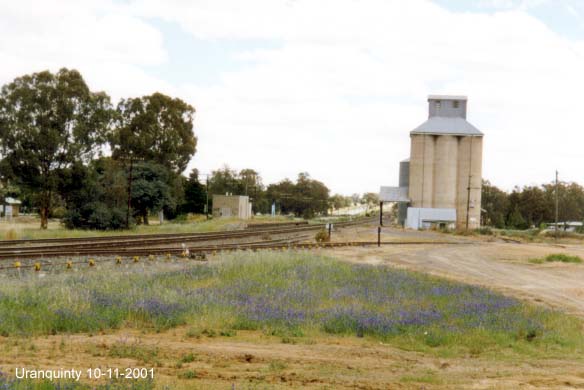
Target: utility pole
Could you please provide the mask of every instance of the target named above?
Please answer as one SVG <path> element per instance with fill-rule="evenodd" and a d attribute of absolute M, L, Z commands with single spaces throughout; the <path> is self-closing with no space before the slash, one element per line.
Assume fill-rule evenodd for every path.
<path fill-rule="evenodd" d="M 468 181 L 467 192 L 467 196 L 466 215 L 466 231 L 468 231 L 469 227 L 469 223 L 470 203 L 471 183 L 471 179 L 472 175 L 469 174 Z"/>
<path fill-rule="evenodd" d="M 206 178 L 206 197 L 205 210 L 206 218 L 208 221 L 209 217 L 209 176 L 207 173 Z"/>
<path fill-rule="evenodd" d="M 558 226 L 559 220 L 558 222 L 559 214 L 559 189 L 558 172 L 556 169 L 555 184 L 555 239 L 557 242 L 558 236 Z"/>
<path fill-rule="evenodd" d="M 466 216 L 466 229 L 464 230 L 468 231 L 469 229 L 469 224 L 470 202 L 471 189 L 472 167 L 472 145 L 473 137 L 471 136 L 470 140 L 469 161 L 469 173 L 468 180 L 467 195 Z"/>

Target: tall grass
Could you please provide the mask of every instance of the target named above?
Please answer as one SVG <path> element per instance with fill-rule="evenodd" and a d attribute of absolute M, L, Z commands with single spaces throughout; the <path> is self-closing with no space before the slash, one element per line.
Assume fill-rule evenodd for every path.
<path fill-rule="evenodd" d="M 222 261 L 204 264 L 129 265 L 123 269 L 103 266 L 78 272 L 49 274 L 41 278 L 33 272 L 3 278 L 0 288 L 0 333 L 25 335 L 88 332 L 124 327 L 131 327 L 158 330 L 184 324 L 196 329 L 254 329 L 285 337 L 297 337 L 314 332 L 363 337 L 371 337 L 415 349 L 445 347 L 465 353 L 493 348 L 510 348 L 517 351 L 541 349 L 550 352 L 581 351 L 584 341 L 579 320 L 516 300 L 485 289 L 391 268 L 349 264 L 313 254 L 288 252 L 284 253 L 238 253 L 226 256 Z"/>

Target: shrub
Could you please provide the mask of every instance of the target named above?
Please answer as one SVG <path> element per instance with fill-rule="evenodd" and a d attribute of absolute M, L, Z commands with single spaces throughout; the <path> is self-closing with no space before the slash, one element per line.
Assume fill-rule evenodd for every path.
<path fill-rule="evenodd" d="M 551 254 L 547 256 L 546 256 L 545 260 L 548 262 L 555 262 L 574 263 L 582 263 L 582 259 L 578 256 L 575 256 L 563 254 Z"/>
<path fill-rule="evenodd" d="M 118 207 L 110 208 L 104 203 L 100 202 L 91 202 L 78 209 L 71 209 L 66 211 L 63 220 L 63 224 L 70 229 L 77 228 L 84 229 L 107 230 L 118 230 L 126 227 L 126 210 Z M 130 218 L 130 225 L 134 224 L 133 218 Z"/>
<path fill-rule="evenodd" d="M 328 233 L 325 229 L 321 229 L 323 230 L 318 231 L 315 236 L 315 241 L 320 243 L 323 242 L 329 242 L 330 240 Z"/>
<path fill-rule="evenodd" d="M 66 209 L 63 207 L 55 207 L 55 208 L 51 210 L 51 217 L 54 218 L 60 219 L 64 217 L 66 213 Z"/>
<path fill-rule="evenodd" d="M 475 232 L 481 235 L 494 235 L 494 234 L 493 230 L 489 227 L 483 227 L 476 229 Z"/>

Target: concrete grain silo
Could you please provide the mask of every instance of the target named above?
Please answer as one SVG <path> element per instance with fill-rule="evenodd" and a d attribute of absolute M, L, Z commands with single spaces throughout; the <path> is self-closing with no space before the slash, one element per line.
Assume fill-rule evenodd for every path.
<path fill-rule="evenodd" d="M 381 202 L 399 202 L 398 221 L 412 228 L 427 228 L 433 226 L 438 226 L 475 229 L 480 225 L 482 169 L 482 152 L 483 134 L 466 120 L 467 106 L 467 97 L 461 96 L 430 95 L 428 99 L 429 107 L 429 116 L 427 121 L 410 132 L 411 142 L 410 158 L 408 167 L 409 179 L 406 184 L 402 177 L 402 163 L 400 163 L 400 187 L 382 187 L 380 193 Z M 403 216 L 405 208 L 408 216 Z"/>

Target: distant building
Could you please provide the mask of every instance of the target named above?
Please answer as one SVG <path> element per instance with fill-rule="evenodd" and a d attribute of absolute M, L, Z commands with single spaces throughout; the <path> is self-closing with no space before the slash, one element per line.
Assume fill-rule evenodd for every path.
<path fill-rule="evenodd" d="M 22 202 L 21 201 L 11 197 L 5 197 L 2 206 L 2 212 L 5 218 L 17 217 L 19 214 L 20 207 Z"/>
<path fill-rule="evenodd" d="M 225 195 L 213 195 L 212 202 L 212 215 L 216 218 L 226 217 L 245 219 L 249 219 L 252 215 L 252 205 L 249 201 L 249 196 Z"/>
<path fill-rule="evenodd" d="M 411 143 L 410 159 L 400 162 L 400 178 L 399 187 L 380 187 L 380 202 L 398 202 L 398 220 L 407 227 L 416 229 L 437 226 L 475 229 L 480 226 L 482 171 L 482 153 L 483 133 L 466 121 L 467 105 L 467 96 L 456 96 L 430 95 L 428 99 L 429 107 L 429 119 L 410 133 Z"/>
<path fill-rule="evenodd" d="M 558 230 L 560 231 L 571 232 L 575 232 L 579 230 L 583 229 L 584 223 L 579 221 L 567 221 L 565 222 L 559 222 L 558 225 Z M 550 231 L 554 233 L 556 225 L 555 223 L 551 223 L 547 225 L 547 227 L 546 231 Z"/>

